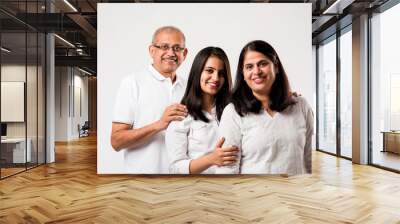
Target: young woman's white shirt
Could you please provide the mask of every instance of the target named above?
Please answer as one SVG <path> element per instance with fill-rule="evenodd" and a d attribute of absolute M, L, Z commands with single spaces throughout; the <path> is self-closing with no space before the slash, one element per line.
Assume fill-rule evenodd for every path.
<path fill-rule="evenodd" d="M 218 124 L 215 109 L 214 107 L 211 113 L 203 112 L 210 121 L 207 123 L 201 120 L 196 120 L 189 114 L 184 120 L 171 122 L 166 131 L 166 144 L 169 162 L 169 171 L 173 174 L 190 174 L 189 168 L 191 160 L 199 158 L 213 151 L 218 139 Z M 202 174 L 215 174 L 215 166 L 211 166 L 211 167 L 202 172 Z"/>
<path fill-rule="evenodd" d="M 285 174 L 294 175 L 298 174 L 311 173 L 311 156 L 313 125 L 313 115 L 312 110 L 303 97 L 296 97 L 296 103 L 290 106 L 281 112 L 277 112 L 272 118 L 264 109 L 257 114 L 251 113 L 242 117 L 236 112 L 233 104 L 229 104 L 224 110 L 219 127 L 219 134 L 226 139 L 224 145 L 235 145 L 239 147 L 241 155 L 238 165 L 226 167 L 218 167 L 216 173 L 268 174 Z"/>

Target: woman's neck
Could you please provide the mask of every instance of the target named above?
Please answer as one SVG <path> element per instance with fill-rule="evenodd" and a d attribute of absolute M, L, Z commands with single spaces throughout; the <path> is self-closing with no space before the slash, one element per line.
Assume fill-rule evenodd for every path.
<path fill-rule="evenodd" d="M 256 99 L 260 101 L 264 110 L 265 111 L 273 118 L 276 113 L 276 111 L 270 109 L 270 99 L 268 95 L 269 94 L 260 94 L 253 92 L 253 93 L 256 98 Z"/>
<path fill-rule="evenodd" d="M 212 109 L 214 105 L 214 97 L 209 95 L 210 94 L 203 94 L 202 99 L 202 108 L 203 110 L 209 112 L 207 113 L 211 113 Z"/>
<path fill-rule="evenodd" d="M 263 93 L 265 94 L 254 92 L 253 91 L 253 96 L 254 94 L 255 98 L 261 102 L 262 106 L 265 110 L 269 110 L 270 100 L 269 96 L 268 95 L 268 94 Z"/>

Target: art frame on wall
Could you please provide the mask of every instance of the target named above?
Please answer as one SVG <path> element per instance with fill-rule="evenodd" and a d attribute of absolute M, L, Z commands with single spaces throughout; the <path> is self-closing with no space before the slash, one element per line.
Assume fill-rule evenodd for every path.
<path fill-rule="evenodd" d="M 294 4 L 234 3 L 205 3 L 139 4 L 119 4 L 106 3 L 98 5 L 98 127 L 98 163 L 97 170 L 99 174 L 110 174 L 131 173 L 124 168 L 124 153 L 114 151 L 110 142 L 111 127 L 116 95 L 120 84 L 125 77 L 136 73 L 151 64 L 151 58 L 149 54 L 149 48 L 154 31 L 161 26 L 175 26 L 182 30 L 185 35 L 188 52 L 187 58 L 178 69 L 177 73 L 187 77 L 195 55 L 203 48 L 209 46 L 216 46 L 221 48 L 227 53 L 234 81 L 238 58 L 241 48 L 250 41 L 259 39 L 264 40 L 273 45 L 277 52 L 288 74 L 293 89 L 302 94 L 310 104 L 314 105 L 315 82 L 312 74 L 311 19 L 311 4 Z M 179 9 L 179 13 L 165 13 Z M 120 38 L 115 42 L 116 36 Z M 130 22 L 128 27 L 126 21 Z M 223 16 L 220 11 L 224 11 Z"/>

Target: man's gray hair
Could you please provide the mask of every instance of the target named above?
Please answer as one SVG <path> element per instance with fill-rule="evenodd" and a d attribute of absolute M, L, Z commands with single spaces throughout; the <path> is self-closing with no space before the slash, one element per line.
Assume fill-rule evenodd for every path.
<path fill-rule="evenodd" d="M 154 44 L 158 35 L 163 32 L 175 32 L 179 33 L 182 37 L 183 39 L 183 43 L 185 43 L 185 36 L 182 31 L 178 28 L 173 26 L 165 26 L 158 28 L 154 33 L 152 39 L 152 43 Z"/>

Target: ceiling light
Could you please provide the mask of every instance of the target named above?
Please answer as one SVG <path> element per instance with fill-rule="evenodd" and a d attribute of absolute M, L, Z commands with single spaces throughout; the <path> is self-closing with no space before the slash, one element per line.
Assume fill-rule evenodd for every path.
<path fill-rule="evenodd" d="M 326 9 L 324 11 L 322 14 L 340 14 L 344 12 L 342 11 L 356 0 L 337 0 Z"/>
<path fill-rule="evenodd" d="M 1 51 L 3 51 L 7 53 L 10 53 L 12 51 L 4 47 L 1 47 Z"/>
<path fill-rule="evenodd" d="M 69 2 L 67 1 L 69 0 L 64 0 L 64 1 L 73 11 L 78 12 L 78 10 Z"/>
<path fill-rule="evenodd" d="M 79 48 L 77 48 L 76 51 L 78 55 L 84 55 L 83 49 Z"/>
<path fill-rule="evenodd" d="M 92 74 L 87 71 L 82 69 L 78 67 L 78 71 L 79 70 L 84 73 L 90 75 L 88 76 L 92 76 Z"/>
<path fill-rule="evenodd" d="M 70 42 L 60 36 L 56 34 L 53 35 L 68 45 L 74 48 L 75 48 L 75 45 L 74 45 Z"/>

